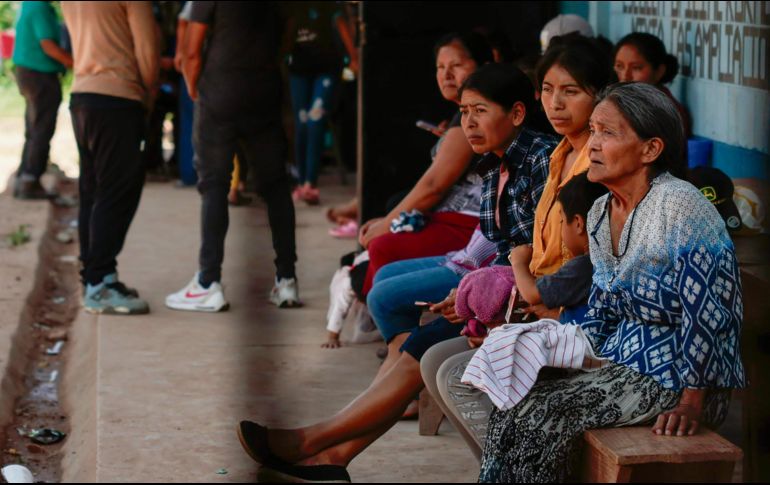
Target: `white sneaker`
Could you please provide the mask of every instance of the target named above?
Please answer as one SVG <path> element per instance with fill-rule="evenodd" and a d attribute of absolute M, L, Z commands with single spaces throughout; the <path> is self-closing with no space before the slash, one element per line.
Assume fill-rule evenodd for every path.
<path fill-rule="evenodd" d="M 221 284 L 217 282 L 213 282 L 208 289 L 202 287 L 199 283 L 198 272 L 194 277 L 187 286 L 175 293 L 171 294 L 166 297 L 165 303 L 168 308 L 179 310 L 207 312 L 215 312 L 227 310 L 230 304 L 225 300 Z"/>
<path fill-rule="evenodd" d="M 281 278 L 280 280 L 276 279 L 275 286 L 272 288 L 270 296 L 270 301 L 278 307 L 283 308 L 300 307 L 302 305 L 299 299 L 298 292 L 297 282 L 295 278 Z"/>

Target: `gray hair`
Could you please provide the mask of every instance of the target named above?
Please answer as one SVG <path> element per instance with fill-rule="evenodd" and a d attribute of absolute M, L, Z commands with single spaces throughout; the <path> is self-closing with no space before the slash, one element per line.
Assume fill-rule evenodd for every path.
<path fill-rule="evenodd" d="M 618 109 L 640 139 L 645 140 L 657 137 L 663 141 L 664 149 L 652 166 L 653 170 L 657 173 L 668 171 L 681 164 L 685 139 L 682 119 L 674 103 L 666 94 L 656 87 L 645 83 L 635 82 L 631 83 L 616 83 L 605 88 L 597 98 L 596 105 L 603 101 L 609 101 Z"/>

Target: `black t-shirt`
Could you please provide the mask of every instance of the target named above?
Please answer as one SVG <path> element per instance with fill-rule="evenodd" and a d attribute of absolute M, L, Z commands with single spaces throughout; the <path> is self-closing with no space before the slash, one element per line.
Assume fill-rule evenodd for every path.
<path fill-rule="evenodd" d="M 314 2 L 290 2 L 285 7 L 288 16 L 292 19 L 293 31 L 293 46 L 289 61 L 289 69 L 292 73 L 302 75 L 315 75 L 327 73 L 335 74 L 342 68 L 342 56 L 340 52 L 340 43 L 335 24 L 337 17 L 340 13 L 336 2 L 322 1 Z"/>
<path fill-rule="evenodd" d="M 207 24 L 210 28 L 203 55 L 203 65 L 198 86 L 201 103 L 223 110 L 236 110 L 259 105 L 280 103 L 281 78 L 277 59 L 283 20 L 276 5 L 272 2 L 205 1 L 194 1 L 190 15 L 190 21 Z"/>

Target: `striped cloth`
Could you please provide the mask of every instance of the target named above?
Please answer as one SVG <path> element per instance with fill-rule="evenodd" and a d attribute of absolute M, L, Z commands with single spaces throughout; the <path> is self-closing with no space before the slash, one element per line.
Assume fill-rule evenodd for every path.
<path fill-rule="evenodd" d="M 609 361 L 596 357 L 590 343 L 580 327 L 575 325 L 565 325 L 551 319 L 544 319 L 530 324 L 506 324 L 491 330 L 484 343 L 471 359 L 462 378 L 462 383 L 471 385 L 485 392 L 496 407 L 503 411 L 511 409 L 523 399 L 535 384 L 540 368 L 547 367 L 593 370 L 603 367 Z"/>

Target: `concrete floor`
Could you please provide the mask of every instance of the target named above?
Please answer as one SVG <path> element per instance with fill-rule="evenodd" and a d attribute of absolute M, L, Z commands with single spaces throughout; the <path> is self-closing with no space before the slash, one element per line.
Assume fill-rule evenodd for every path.
<path fill-rule="evenodd" d="M 165 295 L 184 286 L 195 273 L 199 240 L 199 196 L 194 189 L 178 189 L 169 184 L 148 184 L 119 262 L 120 279 L 137 288 L 151 306 L 151 315 L 129 317 L 80 315 L 75 323 L 64 393 L 74 429 L 65 448 L 64 481 L 85 480 L 131 482 L 237 482 L 254 481 L 257 467 L 242 450 L 234 432 L 240 419 L 253 419 L 271 426 L 296 426 L 310 423 L 335 413 L 367 387 L 379 364 L 374 354 L 379 344 L 350 345 L 334 350 L 322 349 L 330 279 L 343 253 L 354 250 L 355 242 L 331 239 L 324 215 L 325 207 L 351 197 L 352 187 L 322 188 L 323 207 L 298 206 L 297 217 L 300 295 L 306 306 L 301 309 L 280 310 L 268 304 L 267 295 L 273 283 L 273 254 L 264 206 L 231 208 L 223 281 L 232 310 L 218 314 L 176 312 L 163 307 Z M 437 482 L 476 481 L 479 466 L 456 432 L 445 424 L 438 437 L 419 437 L 416 422 L 401 422 L 353 462 L 349 469 L 354 481 Z"/>

